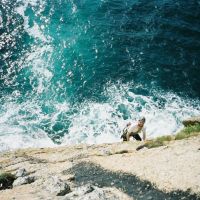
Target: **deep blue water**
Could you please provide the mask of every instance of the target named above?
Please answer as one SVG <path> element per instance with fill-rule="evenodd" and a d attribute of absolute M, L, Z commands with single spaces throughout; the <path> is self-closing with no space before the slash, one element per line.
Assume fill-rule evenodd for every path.
<path fill-rule="evenodd" d="M 143 115 L 147 116 L 147 128 L 150 137 L 176 132 L 181 126 L 181 120 L 186 117 L 199 114 L 200 106 L 200 1 L 196 0 L 187 1 L 183 0 L 151 0 L 147 1 L 131 0 L 34 0 L 27 1 L 23 0 L 2 0 L 0 4 L 0 137 L 1 149 L 14 148 L 22 146 L 49 146 L 53 143 L 73 143 L 88 142 L 92 143 L 118 140 L 122 127 L 127 121 Z M 16 144 L 9 144 L 13 139 L 17 140 Z"/>

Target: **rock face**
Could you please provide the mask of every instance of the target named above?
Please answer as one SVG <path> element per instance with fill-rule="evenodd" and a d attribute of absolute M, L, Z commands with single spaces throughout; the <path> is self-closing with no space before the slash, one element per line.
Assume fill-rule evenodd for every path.
<path fill-rule="evenodd" d="M 22 168 L 17 171 L 15 176 L 18 178 L 19 177 L 23 177 L 28 175 L 27 171 L 25 170 L 27 169 Z"/>
<path fill-rule="evenodd" d="M 114 200 L 123 200 L 121 199 L 127 200 L 132 199 L 120 191 L 114 188 L 99 188 L 99 187 L 88 184 L 89 185 L 82 186 L 77 188 L 72 192 L 66 195 L 65 196 L 64 200 L 101 200 L 107 200 L 105 199 Z"/>
<path fill-rule="evenodd" d="M 13 183 L 14 188 L 16 186 L 27 184 L 33 183 L 35 181 L 35 177 L 33 176 L 28 176 L 28 172 L 25 170 L 27 169 L 21 168 L 18 170 L 17 171 L 15 175 L 16 179 Z"/>
<path fill-rule="evenodd" d="M 198 124 L 200 124 L 200 116 L 195 116 L 197 117 L 192 117 L 184 120 L 181 122 L 185 125 L 183 126 L 188 126 Z"/>
<path fill-rule="evenodd" d="M 67 183 L 60 179 L 56 176 L 52 176 L 48 178 L 44 185 L 47 191 L 48 191 L 52 194 L 58 196 L 63 196 L 71 191 L 70 187 Z"/>
<path fill-rule="evenodd" d="M 35 181 L 35 177 L 30 176 L 26 176 L 24 177 L 19 177 L 14 181 L 13 185 L 14 187 L 17 186 L 27 184 L 33 183 Z"/>
<path fill-rule="evenodd" d="M 0 153 L 0 173 L 5 172 L 15 174 L 11 176 L 12 180 L 9 184 L 3 182 L 9 179 L 2 177 L 2 183 L 0 180 L 0 200 L 6 200 L 10 199 L 21 200 L 38 200 L 42 199 L 63 200 L 124 200 L 136 199 L 145 200 L 149 199 L 157 200 L 164 199 L 168 200 L 189 199 L 199 199 L 196 194 L 200 195 L 200 178 L 199 173 L 200 159 L 200 135 L 183 140 L 176 140 L 170 143 L 166 146 L 150 149 L 144 148 L 137 152 L 138 147 L 145 143 L 133 141 L 108 144 L 91 145 L 81 144 L 73 146 L 62 146 L 54 148 L 32 148 Z M 13 179 L 17 178 L 14 184 L 17 187 L 12 187 Z M 191 196 L 190 191 L 195 195 Z"/>

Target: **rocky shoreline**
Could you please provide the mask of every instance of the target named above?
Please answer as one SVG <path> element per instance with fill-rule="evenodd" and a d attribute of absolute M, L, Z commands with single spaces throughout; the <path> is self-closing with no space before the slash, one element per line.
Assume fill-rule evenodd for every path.
<path fill-rule="evenodd" d="M 167 145 L 152 149 L 144 148 L 138 151 L 138 147 L 143 143 L 139 142 L 124 142 L 110 144 L 92 145 L 83 144 L 72 146 L 55 148 L 25 149 L 9 152 L 2 153 L 0 159 L 0 170 L 14 175 L 16 177 L 11 189 L 0 190 L 0 200 L 17 199 L 56 199 L 77 200 L 82 199 L 86 200 L 93 199 L 97 200 L 106 199 L 117 199 L 121 200 L 138 199 L 142 200 L 151 199 L 188 199 L 193 200 L 200 199 L 200 172 L 199 168 L 200 164 L 200 136 L 197 136 L 178 141 L 172 141 Z"/>

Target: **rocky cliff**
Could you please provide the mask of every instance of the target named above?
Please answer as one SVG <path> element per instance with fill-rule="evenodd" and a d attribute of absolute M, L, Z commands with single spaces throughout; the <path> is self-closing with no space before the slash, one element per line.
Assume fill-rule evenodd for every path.
<path fill-rule="evenodd" d="M 18 199 L 22 200 L 33 199 L 55 199 L 76 200 L 81 199 L 87 200 L 92 199 L 96 200 L 113 199 L 125 200 L 134 199 L 138 199 L 145 200 L 150 199 L 200 199 L 200 136 L 195 136 L 187 139 L 171 141 L 166 145 L 156 148 L 149 149 L 145 147 L 141 149 L 137 147 L 143 143 L 134 141 L 110 144 L 94 145 L 79 144 L 81 145 L 53 148 L 25 149 L 2 153 L 0 157 L 0 170 L 14 175 L 15 179 L 9 189 L 0 190 L 0 200 Z"/>

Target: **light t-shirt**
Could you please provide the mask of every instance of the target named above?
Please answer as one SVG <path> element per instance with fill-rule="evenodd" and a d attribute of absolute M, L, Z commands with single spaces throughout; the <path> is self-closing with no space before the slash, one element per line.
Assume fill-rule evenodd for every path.
<path fill-rule="evenodd" d="M 146 127 L 143 126 L 142 128 L 137 125 L 130 125 L 127 129 L 128 133 L 133 133 L 137 134 L 138 133 L 143 132 L 143 134 L 146 134 Z"/>

